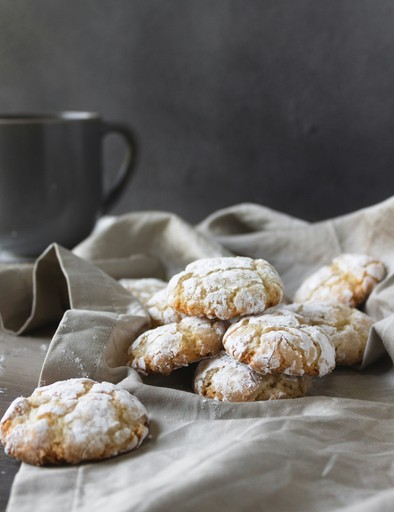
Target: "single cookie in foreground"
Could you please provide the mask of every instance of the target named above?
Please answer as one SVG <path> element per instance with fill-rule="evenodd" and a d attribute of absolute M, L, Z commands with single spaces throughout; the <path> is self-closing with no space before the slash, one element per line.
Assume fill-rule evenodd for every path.
<path fill-rule="evenodd" d="M 129 349 L 130 365 L 139 372 L 143 374 L 158 373 L 165 375 L 169 374 L 174 370 L 205 358 L 217 355 L 222 348 L 222 340 L 226 327 L 223 322 L 215 322 L 195 317 L 186 317 L 178 323 L 167 324 L 145 332 L 134 341 Z"/>
<path fill-rule="evenodd" d="M 303 282 L 295 294 L 294 302 L 319 301 L 325 301 L 338 302 L 353 307 L 363 303 L 368 297 L 374 288 L 386 275 L 386 270 L 384 264 L 378 260 L 363 254 L 342 254 L 332 260 L 331 264 L 320 268 Z"/>
<path fill-rule="evenodd" d="M 98 383 L 89 379 L 79 378 L 56 382 L 51 385 L 37 388 L 29 398 L 20 397 L 13 401 L 0 422 L 0 439 L 5 448 L 5 453 L 27 463 L 36 465 L 68 463 L 75 464 L 80 462 L 104 459 L 135 449 L 139 446 L 148 433 L 148 416 L 145 408 L 138 399 L 124 390 L 108 382 Z"/>
<path fill-rule="evenodd" d="M 339 303 L 321 302 L 308 301 L 310 302 L 281 305 L 272 308 L 266 312 L 274 315 L 286 314 L 289 310 L 296 315 L 300 315 L 300 322 L 309 325 L 320 326 L 326 333 L 334 345 L 336 353 L 336 364 L 348 366 L 361 363 L 370 331 L 374 321 L 371 317 L 358 310 Z"/>
<path fill-rule="evenodd" d="M 235 317 L 262 313 L 266 309 L 279 303 L 283 295 L 283 284 L 275 268 L 265 260 L 242 257 L 222 257 L 201 259 L 189 264 L 184 271 L 172 277 L 168 285 L 168 303 L 176 310 L 191 316 L 214 318 L 228 320 Z"/>
<path fill-rule="evenodd" d="M 312 377 L 293 377 L 282 374 L 270 375 L 262 375 L 254 371 L 250 367 L 235 360 L 222 351 L 219 355 L 211 359 L 201 361 L 196 368 L 194 387 L 195 392 L 205 397 L 223 401 L 242 402 L 295 398 L 305 396 L 311 385 Z"/>
<path fill-rule="evenodd" d="M 152 296 L 147 302 L 146 307 L 151 318 L 154 326 L 166 325 L 166 324 L 179 322 L 185 315 L 177 311 L 168 304 L 167 293 L 167 288 L 159 291 Z"/>
<path fill-rule="evenodd" d="M 164 289 L 167 287 L 167 283 L 164 281 L 159 279 L 153 278 L 127 279 L 124 278 L 117 281 L 143 304 L 145 305 L 153 295 L 159 291 Z"/>
<path fill-rule="evenodd" d="M 301 376 L 305 375 L 322 376 L 331 372 L 335 366 L 335 348 L 322 328 L 303 324 L 298 317 L 289 311 L 288 314 L 279 315 L 271 314 L 264 314 L 254 317 L 247 317 L 232 325 L 224 335 L 223 344 L 226 351 L 229 355 L 240 362 L 247 364 L 258 373 L 266 374 L 283 373 L 287 375 Z"/>

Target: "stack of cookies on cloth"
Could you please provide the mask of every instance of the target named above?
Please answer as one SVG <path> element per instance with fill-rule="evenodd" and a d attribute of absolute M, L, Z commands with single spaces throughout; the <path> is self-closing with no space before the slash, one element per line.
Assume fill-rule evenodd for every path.
<path fill-rule="evenodd" d="M 143 303 L 151 318 L 151 328 L 141 334 L 132 342 L 128 352 L 128 364 L 144 376 L 150 374 L 168 375 L 175 370 L 196 363 L 194 390 L 203 397 L 234 402 L 242 402 L 301 397 L 307 393 L 314 377 L 324 377 L 338 365 L 355 365 L 361 362 L 373 320 L 355 307 L 362 305 L 378 282 L 382 280 L 386 272 L 383 263 L 365 255 L 343 254 L 305 280 L 295 294 L 294 304 L 284 300 L 284 287 L 278 272 L 265 260 L 240 257 L 197 259 L 167 283 L 156 279 L 120 280 L 121 284 Z M 18 397 L 9 407 L 0 422 L 0 439 L 8 455 L 35 465 L 69 463 L 103 459 L 138 448 L 150 431 L 148 413 L 140 401 L 125 390 L 107 382 L 99 383 L 87 378 L 76 378 L 37 388 L 30 397 Z"/>
<path fill-rule="evenodd" d="M 315 377 L 323 377 L 332 371 L 336 365 L 356 365 L 361 362 L 373 320 L 355 307 L 362 305 L 378 282 L 384 278 L 386 272 L 383 263 L 366 255 L 342 254 L 307 278 L 296 292 L 293 304 L 284 299 L 284 287 L 278 272 L 266 260 L 243 257 L 210 258 L 194 261 L 167 283 L 153 279 L 121 281 L 146 307 L 151 317 L 153 328 L 141 334 L 130 346 L 128 363 L 142 375 L 155 374 L 167 375 L 179 368 L 200 361 L 195 371 L 194 391 L 204 397 L 227 401 L 238 402 L 301 397 L 307 393 Z"/>

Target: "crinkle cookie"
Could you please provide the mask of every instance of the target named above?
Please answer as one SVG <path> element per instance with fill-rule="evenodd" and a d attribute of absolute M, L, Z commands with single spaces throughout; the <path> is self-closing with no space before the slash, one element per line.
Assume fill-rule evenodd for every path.
<path fill-rule="evenodd" d="M 263 375 L 253 371 L 248 365 L 237 362 L 223 351 L 218 356 L 200 362 L 197 367 L 194 382 L 194 391 L 202 396 L 223 401 L 240 402 L 295 398 L 304 396 L 310 387 L 312 379 L 306 376 L 298 377 L 281 374 L 274 374 Z"/>
<path fill-rule="evenodd" d="M 255 371 L 262 374 L 279 373 L 296 376 L 309 375 L 324 376 L 335 368 L 335 349 L 324 330 L 317 326 L 311 326 L 302 324 L 297 316 L 289 311 L 288 314 L 279 315 L 271 314 L 264 314 L 254 317 L 247 317 L 232 325 L 224 335 L 223 344 L 226 351 L 229 355 L 240 362 L 247 364 Z"/>
<path fill-rule="evenodd" d="M 178 322 L 186 316 L 182 313 L 177 311 L 168 304 L 167 293 L 167 288 L 159 291 L 152 296 L 146 303 L 146 307 L 150 316 L 152 320 L 153 325 L 157 326 L 172 323 Z"/>
<path fill-rule="evenodd" d="M 243 257 L 222 257 L 201 259 L 189 264 L 184 271 L 172 277 L 168 286 L 168 303 L 176 310 L 192 316 L 215 318 L 226 320 L 239 316 L 261 313 L 266 309 L 279 303 L 283 295 L 283 284 L 276 270 L 266 260 Z"/>
<path fill-rule="evenodd" d="M 141 374 L 159 373 L 165 375 L 170 374 L 173 370 L 208 357 L 211 357 L 218 354 L 222 348 L 222 339 L 226 328 L 224 322 L 212 322 L 208 320 L 195 317 L 186 317 L 178 323 L 167 324 L 147 331 L 140 335 L 132 344 L 129 350 L 130 360 L 129 364 Z"/>
<path fill-rule="evenodd" d="M 100 383 L 84 378 L 56 382 L 51 385 L 37 388 L 29 398 L 19 397 L 11 404 L 0 422 L 0 438 L 5 448 L 6 454 L 28 463 L 36 465 L 67 463 L 75 464 L 82 461 L 103 459 L 138 448 L 148 432 L 148 416 L 145 408 L 136 397 L 130 395 L 127 391 L 107 382 Z"/>
<path fill-rule="evenodd" d="M 332 260 L 330 265 L 322 267 L 306 279 L 295 293 L 294 302 L 319 301 L 332 301 L 342 303 L 351 307 L 355 307 L 365 301 L 376 285 L 385 277 L 386 272 L 383 262 L 363 254 L 342 254 Z"/>
<path fill-rule="evenodd" d="M 372 318 L 357 309 L 349 307 L 343 304 L 326 302 L 318 302 L 310 301 L 303 303 L 298 303 L 286 305 L 280 305 L 270 309 L 267 313 L 272 314 L 284 314 L 288 311 L 300 316 L 300 321 L 308 325 L 319 326 L 324 329 L 326 333 L 334 345 L 336 353 L 336 365 L 351 365 L 361 363 L 370 330 L 374 322 Z"/>
<path fill-rule="evenodd" d="M 138 299 L 141 303 L 145 305 L 152 296 L 159 291 L 164 289 L 167 287 L 167 283 L 162 280 L 154 278 L 141 278 L 139 279 L 120 279 L 118 282 Z"/>

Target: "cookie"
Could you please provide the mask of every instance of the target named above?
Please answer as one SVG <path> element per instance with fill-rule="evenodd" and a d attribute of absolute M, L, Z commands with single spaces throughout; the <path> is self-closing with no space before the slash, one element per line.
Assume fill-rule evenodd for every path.
<path fill-rule="evenodd" d="M 137 448 L 148 433 L 148 416 L 145 408 L 136 397 L 108 382 L 98 383 L 85 377 L 57 382 L 51 385 L 37 388 L 29 398 L 19 397 L 10 406 L 0 422 L 0 439 L 5 448 L 6 454 L 28 463 L 36 465 L 68 463 L 75 464 L 84 461 L 105 459 Z"/>
<path fill-rule="evenodd" d="M 243 257 L 224 257 L 200 259 L 188 265 L 184 271 L 172 277 L 168 285 L 168 303 L 176 310 L 191 316 L 214 318 L 228 320 L 235 317 L 261 313 L 268 308 L 279 303 L 283 295 L 283 284 L 276 270 L 266 260 Z"/>
<path fill-rule="evenodd" d="M 153 326 L 158 326 L 178 322 L 186 316 L 184 314 L 177 311 L 168 304 L 167 293 L 167 288 L 159 291 L 152 296 L 146 303 L 146 307 L 151 318 Z"/>
<path fill-rule="evenodd" d="M 208 320 L 195 317 L 186 317 L 178 323 L 167 324 L 147 331 L 140 335 L 132 344 L 129 350 L 130 359 L 129 364 L 139 372 L 146 375 L 152 373 L 169 374 L 176 369 L 207 357 L 211 357 L 218 354 L 222 348 L 222 339 L 226 328 L 224 322 L 212 322 Z"/>
<path fill-rule="evenodd" d="M 223 338 L 223 344 L 226 351 L 229 355 L 240 362 L 247 364 L 255 371 L 262 374 L 279 373 L 296 376 L 311 375 L 322 376 L 327 374 L 335 368 L 335 349 L 324 330 L 317 326 L 304 325 L 297 316 L 289 311 L 288 314 L 279 315 L 271 314 L 263 314 L 259 316 L 245 318 L 234 324 L 228 329 Z"/>
<path fill-rule="evenodd" d="M 168 284 L 164 281 L 159 279 L 153 278 L 142 278 L 140 279 L 120 279 L 118 282 L 138 299 L 141 303 L 145 305 L 152 296 L 157 292 L 166 288 Z"/>
<path fill-rule="evenodd" d="M 223 401 L 238 402 L 243 402 L 304 397 L 310 387 L 312 380 L 310 376 L 298 377 L 281 374 L 271 375 L 273 374 L 263 375 L 253 371 L 250 367 L 235 360 L 222 351 L 218 356 L 200 362 L 196 369 L 194 381 L 194 391 L 200 395 L 209 398 Z"/>
<path fill-rule="evenodd" d="M 356 309 L 339 303 L 319 302 L 310 301 L 303 303 L 298 303 L 286 305 L 280 305 L 270 309 L 267 313 L 272 314 L 282 314 L 288 311 L 300 316 L 300 321 L 308 325 L 320 326 L 326 333 L 334 345 L 336 354 L 335 357 L 337 365 L 343 365 L 347 366 L 361 363 L 370 331 L 374 321 L 371 317 Z"/>
<path fill-rule="evenodd" d="M 296 292 L 294 298 L 294 302 L 319 301 L 329 301 L 342 303 L 351 307 L 355 307 L 365 301 L 374 288 L 386 275 L 386 271 L 383 263 L 378 260 L 362 254 L 342 254 L 332 260 L 331 264 L 320 268 L 303 282 Z"/>

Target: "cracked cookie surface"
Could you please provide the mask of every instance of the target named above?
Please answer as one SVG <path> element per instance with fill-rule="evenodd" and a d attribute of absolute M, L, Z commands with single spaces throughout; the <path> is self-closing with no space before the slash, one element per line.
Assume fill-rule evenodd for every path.
<path fill-rule="evenodd" d="M 107 382 L 99 383 L 89 379 L 81 378 L 56 382 L 50 385 L 37 388 L 30 397 L 18 397 L 10 406 L 0 422 L 0 438 L 7 454 L 25 462 L 36 465 L 68 463 L 75 464 L 83 461 L 103 459 L 135 449 L 139 446 L 148 433 L 148 416 L 145 408 L 138 399 L 125 390 Z"/>
<path fill-rule="evenodd" d="M 141 303 L 145 305 L 153 295 L 167 287 L 167 282 L 160 279 L 155 278 L 151 278 L 129 279 L 124 278 L 119 280 L 118 282 L 138 299 Z"/>
<path fill-rule="evenodd" d="M 374 288 L 386 275 L 386 270 L 384 264 L 378 260 L 363 254 L 342 254 L 333 259 L 330 265 L 324 266 L 308 277 L 304 281 L 295 293 L 294 302 L 319 301 L 332 301 L 342 303 L 351 307 L 355 307 L 365 301 Z"/>
<path fill-rule="evenodd" d="M 218 354 L 222 348 L 222 340 L 226 327 L 223 322 L 213 322 L 209 320 L 195 317 L 185 317 L 178 323 L 167 324 L 145 332 L 134 341 L 129 349 L 130 365 L 139 372 L 143 374 L 158 373 L 166 375 L 176 369 L 189 364 Z"/>
<path fill-rule="evenodd" d="M 166 288 L 159 291 L 152 296 L 146 303 L 146 307 L 151 318 L 153 326 L 157 326 L 164 325 L 171 323 L 176 323 L 186 316 L 182 313 L 177 311 L 172 307 L 168 303 L 167 292 L 167 288 Z"/>
<path fill-rule="evenodd" d="M 289 311 L 299 316 L 300 322 L 310 325 L 319 326 L 324 330 L 334 345 L 336 354 L 335 357 L 337 365 L 344 365 L 348 366 L 361 363 L 371 327 L 375 321 L 363 312 L 340 303 L 308 301 L 309 302 L 280 305 L 270 309 L 267 313 L 280 315 L 285 314 Z"/>
<path fill-rule="evenodd" d="M 310 387 L 312 379 L 306 376 L 302 377 L 288 376 L 283 374 L 265 375 L 260 374 L 251 369 L 248 365 L 240 363 L 232 358 L 222 351 L 219 355 L 211 359 L 201 361 L 196 368 L 194 383 L 195 392 L 205 397 L 222 401 L 241 402 L 295 398 L 304 396 Z"/>
<path fill-rule="evenodd" d="M 243 257 L 224 257 L 200 259 L 188 265 L 184 271 L 172 277 L 168 285 L 168 303 L 176 310 L 191 316 L 214 318 L 228 320 L 235 317 L 262 313 L 266 309 L 279 303 L 283 296 L 283 284 L 276 270 L 266 260 Z"/>
<path fill-rule="evenodd" d="M 266 313 L 259 316 L 245 318 L 234 324 L 228 329 L 223 338 L 223 344 L 226 351 L 229 355 L 240 362 L 247 364 L 255 371 L 262 374 L 279 373 L 297 376 L 307 375 L 318 376 L 326 375 L 335 368 L 335 351 L 334 346 L 322 328 L 303 324 L 298 316 L 289 311 L 287 314 L 279 315 Z"/>

